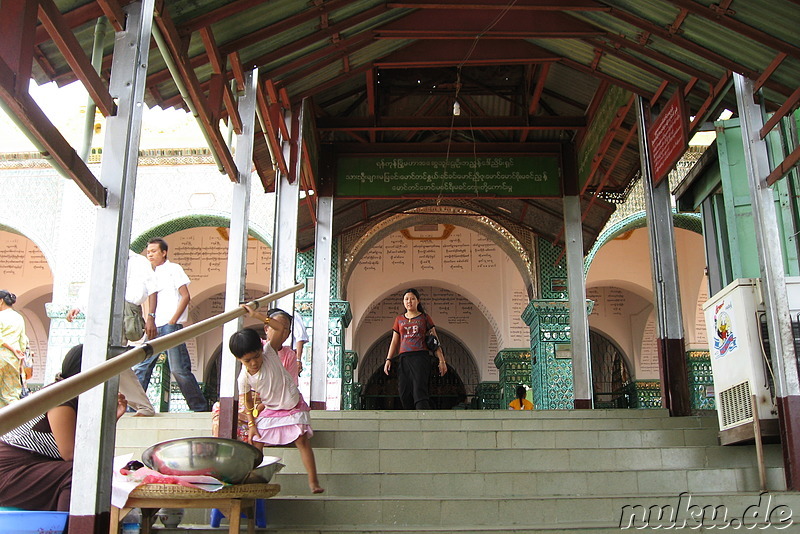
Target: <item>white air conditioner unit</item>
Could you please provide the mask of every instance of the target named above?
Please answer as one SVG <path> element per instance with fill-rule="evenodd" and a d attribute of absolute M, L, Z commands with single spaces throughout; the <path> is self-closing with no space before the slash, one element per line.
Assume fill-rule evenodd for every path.
<path fill-rule="evenodd" d="M 758 416 L 763 438 L 771 440 L 778 436 L 777 413 L 772 386 L 772 375 L 763 350 L 762 318 L 764 314 L 764 308 L 759 279 L 737 279 L 709 299 L 704 305 L 716 404 L 719 421 L 721 444 L 730 444 L 750 440 L 754 438 L 753 421 Z M 756 397 L 754 413 L 751 395 Z"/>

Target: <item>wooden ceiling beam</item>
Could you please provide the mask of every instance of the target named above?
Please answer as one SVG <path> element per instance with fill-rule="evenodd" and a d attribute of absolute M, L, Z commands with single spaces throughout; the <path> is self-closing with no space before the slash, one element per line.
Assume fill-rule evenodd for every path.
<path fill-rule="evenodd" d="M 510 3 L 506 0 L 483 0 L 479 2 L 471 1 L 463 2 L 433 2 L 429 0 L 405 0 L 401 1 L 390 1 L 388 4 L 390 8 L 428 9 L 483 10 L 528 11 L 609 11 L 608 7 L 592 0 L 573 0 L 569 1 L 547 0 L 520 0 Z"/>
<path fill-rule="evenodd" d="M 125 27 L 126 16 L 120 4 L 117 0 L 96 0 L 102 11 L 112 27 L 116 32 L 123 31 Z"/>
<path fill-rule="evenodd" d="M 374 131 L 441 130 L 445 129 L 464 130 L 576 130 L 586 128 L 585 116 L 561 117 L 540 116 L 536 117 L 483 117 L 479 116 L 467 117 L 444 117 L 392 117 L 379 119 L 375 125 L 369 118 L 356 117 L 350 118 L 338 118 L 324 117 L 317 120 L 318 130 L 329 131 Z"/>
<path fill-rule="evenodd" d="M 12 93 L 27 94 L 33 64 L 34 46 L 33 31 L 36 25 L 37 17 L 37 3 L 24 1 L 6 1 L 0 3 L 0 57 L 3 61 L 5 66 L 13 73 L 14 79 L 11 86 L 6 89 L 13 87 Z"/>
<path fill-rule="evenodd" d="M 225 54 L 235 50 L 240 50 L 258 43 L 264 41 L 268 40 L 279 34 L 311 21 L 335 9 L 339 9 L 355 2 L 357 0 L 330 0 L 319 6 L 309 3 L 312 6 L 301 12 L 290 16 L 282 20 L 254 31 L 243 37 L 229 41 L 221 45 L 221 49 Z"/>
<path fill-rule="evenodd" d="M 676 85 L 682 85 L 685 81 L 654 66 L 647 62 L 621 51 L 615 47 L 608 45 L 597 39 L 590 39 L 585 41 L 592 46 L 637 68 Z"/>
<path fill-rule="evenodd" d="M 67 25 L 53 0 L 39 0 L 39 19 L 50 35 L 65 59 L 82 83 L 97 107 L 106 118 L 116 113 L 116 106 L 105 84 L 93 67 L 90 60 L 84 52 L 75 36 Z"/>
<path fill-rule="evenodd" d="M 270 111 L 270 104 L 265 89 L 266 84 L 259 83 L 257 87 L 257 99 L 256 103 L 259 111 L 259 117 L 262 121 L 261 127 L 271 151 L 271 153 L 280 172 L 287 174 L 288 169 L 277 135 L 278 127 L 275 123 Z"/>
<path fill-rule="evenodd" d="M 767 121 L 759 131 L 760 138 L 764 139 L 771 130 L 785 117 L 795 110 L 800 102 L 800 88 L 799 86 L 784 103 Z"/>
<path fill-rule="evenodd" d="M 695 119 L 690 123 L 689 128 L 690 134 L 707 120 L 706 114 L 712 109 L 713 104 L 721 99 L 730 87 L 732 74 L 729 70 L 724 74 L 717 83 L 710 86 L 710 90 L 708 96 L 700 107 L 695 113 Z"/>
<path fill-rule="evenodd" d="M 236 0 L 226 4 L 187 21 L 180 26 L 180 31 L 185 34 L 189 34 L 215 23 L 238 14 L 249 9 L 263 4 L 265 0 Z"/>
<path fill-rule="evenodd" d="M 350 17 L 328 27 L 273 51 L 252 59 L 250 63 L 259 66 L 265 66 L 280 60 L 284 57 L 294 54 L 321 41 L 329 39 L 334 35 L 342 32 L 386 12 L 388 8 L 384 5 L 379 5 Z"/>
<path fill-rule="evenodd" d="M 196 74 L 189 64 L 185 52 L 185 48 L 183 43 L 165 5 L 162 5 L 154 17 L 154 31 L 158 31 L 168 50 L 164 52 L 169 54 L 178 71 L 176 74 L 180 77 L 188 92 L 188 96 L 191 100 L 199 119 L 201 127 L 206 133 L 211 147 L 216 153 L 224 169 L 230 180 L 236 182 L 238 178 L 238 170 L 226 142 L 219 129 L 218 124 L 213 121 L 206 97 L 203 92 Z"/>
<path fill-rule="evenodd" d="M 53 161 L 57 169 L 66 177 L 73 180 L 92 202 L 101 207 L 106 207 L 106 190 L 78 155 L 44 113 L 26 90 L 18 92 L 15 81 L 15 73 L 0 56 L 0 98 L 4 103 L 5 108 L 27 136 L 39 149 L 44 157 Z"/>
<path fill-rule="evenodd" d="M 562 58 L 561 61 L 564 65 L 584 73 L 588 75 L 606 80 L 627 90 L 647 98 L 652 98 L 652 93 L 627 81 L 611 76 L 600 71 L 590 69 L 589 67 L 567 58 Z"/>
<path fill-rule="evenodd" d="M 223 81 L 223 87 L 221 87 L 221 95 L 227 114 L 230 119 L 235 133 L 240 136 L 243 127 L 234 96 L 228 81 L 228 73 L 226 67 L 225 61 L 220 53 L 210 27 L 204 27 L 199 32 L 209 58 L 214 74 L 221 77 Z M 238 55 L 234 55 L 233 58 L 238 59 Z M 241 66 L 237 70 L 242 71 Z M 229 54 L 228 59 L 232 58 Z M 242 87 L 243 83 L 239 85 Z"/>
<path fill-rule="evenodd" d="M 70 28 L 75 28 L 95 20 L 100 16 L 107 15 L 104 11 L 105 6 L 102 5 L 108 0 L 99 0 L 96 2 L 89 2 L 78 7 L 63 14 L 66 25 Z M 35 36 L 34 43 L 38 45 L 50 40 L 50 36 L 42 25 L 35 29 Z M 116 4 L 122 8 L 135 0 L 116 0 Z"/>
<path fill-rule="evenodd" d="M 538 109 L 540 101 L 549 72 L 552 63 L 543 63 L 539 70 L 534 88 L 530 98 L 530 102 L 528 108 L 528 115 L 532 116 L 535 115 Z"/>
<path fill-rule="evenodd" d="M 615 44 L 617 48 L 631 49 L 657 62 L 671 67 L 676 70 L 698 78 L 705 81 L 713 83 L 716 79 L 713 74 L 683 63 L 639 43 L 630 40 L 623 36 L 619 35 L 607 34 L 604 38 Z"/>

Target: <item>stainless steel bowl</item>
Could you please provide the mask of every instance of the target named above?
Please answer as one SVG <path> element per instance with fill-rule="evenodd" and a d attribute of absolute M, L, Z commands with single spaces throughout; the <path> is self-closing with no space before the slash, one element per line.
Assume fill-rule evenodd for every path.
<path fill-rule="evenodd" d="M 254 468 L 261 463 L 262 453 L 252 445 L 242 442 L 223 438 L 207 437 L 187 437 L 161 442 L 150 447 L 142 454 L 142 462 L 149 467 L 165 475 L 206 475 L 214 477 L 227 483 L 236 484 L 243 482 Z"/>
<path fill-rule="evenodd" d="M 281 458 L 272 456 L 264 456 L 262 461 L 249 475 L 245 481 L 249 483 L 270 483 L 272 476 L 282 470 L 285 465 L 280 462 Z"/>

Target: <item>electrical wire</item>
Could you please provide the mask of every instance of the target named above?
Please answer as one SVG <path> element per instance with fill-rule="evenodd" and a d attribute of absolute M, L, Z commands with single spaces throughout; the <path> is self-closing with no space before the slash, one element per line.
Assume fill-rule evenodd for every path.
<path fill-rule="evenodd" d="M 474 52 L 480 39 L 495 27 L 517 2 L 517 0 L 511 0 L 483 30 L 475 36 L 469 49 L 464 57 L 456 68 L 456 84 L 454 99 L 457 103 L 461 87 L 461 70 Z M 436 207 L 441 204 L 448 167 L 454 127 L 455 113 L 451 114 L 451 121 L 446 152 L 446 158 L 440 190 L 436 200 Z M 472 117 L 470 113 L 470 128 L 473 144 L 473 155 L 477 163 L 476 145 L 476 141 L 472 124 Z M 477 175 L 473 172 L 476 195 L 478 197 Z"/>

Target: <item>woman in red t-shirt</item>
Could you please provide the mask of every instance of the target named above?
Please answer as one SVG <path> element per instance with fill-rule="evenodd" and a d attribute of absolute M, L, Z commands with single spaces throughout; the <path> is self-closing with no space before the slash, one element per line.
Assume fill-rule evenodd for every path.
<path fill-rule="evenodd" d="M 399 365 L 398 372 L 398 386 L 401 403 L 404 409 L 431 409 L 428 384 L 430 375 L 430 357 L 425 342 L 425 338 L 428 332 L 436 334 L 433 322 L 420 303 L 418 290 L 411 288 L 403 294 L 405 313 L 396 317 L 393 327 L 393 335 L 384 366 L 384 374 L 389 374 L 395 354 L 399 354 L 396 359 Z M 447 366 L 441 348 L 437 348 L 438 368 L 441 377 L 447 372 Z"/>

